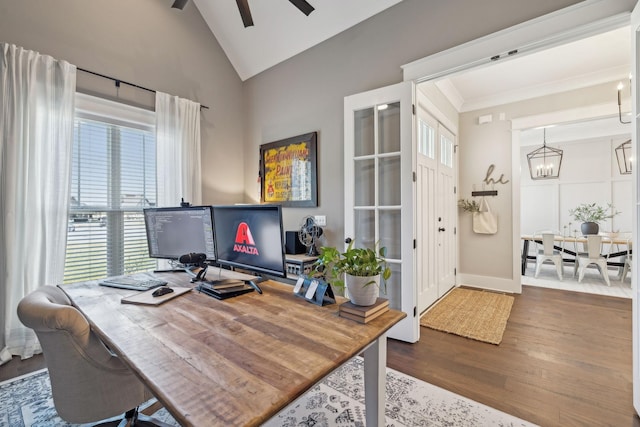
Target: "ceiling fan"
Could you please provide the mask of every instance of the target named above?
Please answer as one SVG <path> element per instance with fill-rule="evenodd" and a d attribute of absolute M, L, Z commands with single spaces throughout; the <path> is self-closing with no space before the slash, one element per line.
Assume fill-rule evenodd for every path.
<path fill-rule="evenodd" d="M 183 10 L 185 6 L 188 2 L 188 0 L 175 0 L 172 6 L 170 7 L 175 8 L 182 10 Z"/>
<path fill-rule="evenodd" d="M 236 0 L 239 11 L 245 28 L 254 25 L 248 3 L 248 0 Z M 294 6 L 307 16 L 316 9 L 305 0 L 289 0 Z"/>

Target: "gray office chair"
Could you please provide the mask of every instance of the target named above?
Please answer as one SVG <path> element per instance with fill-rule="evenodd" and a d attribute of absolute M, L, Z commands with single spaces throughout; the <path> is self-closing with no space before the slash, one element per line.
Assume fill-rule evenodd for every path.
<path fill-rule="evenodd" d="M 126 413 L 120 425 L 167 425 L 159 421 L 145 416 L 156 411 L 161 405 L 156 404 L 139 414 L 137 407 L 153 397 L 140 380 L 103 343 L 91 330 L 86 318 L 71 304 L 68 298 L 59 288 L 52 286 L 44 286 L 22 298 L 17 309 L 18 317 L 23 324 L 35 331 L 42 347 L 49 373 L 55 407 L 60 417 L 70 423 L 87 423 L 100 421 Z"/>

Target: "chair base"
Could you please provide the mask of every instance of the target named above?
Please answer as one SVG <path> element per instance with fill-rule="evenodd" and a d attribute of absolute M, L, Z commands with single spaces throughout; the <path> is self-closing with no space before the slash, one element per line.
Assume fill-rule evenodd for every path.
<path fill-rule="evenodd" d="M 120 416 L 110 418 L 92 426 L 94 427 L 173 427 L 173 424 L 168 424 L 149 415 L 158 411 L 162 406 L 158 401 L 142 411 L 138 411 L 138 407 L 131 410 L 124 414 L 124 419 Z"/>
<path fill-rule="evenodd" d="M 607 261 L 591 259 L 584 258 L 580 258 L 578 262 L 577 268 L 578 276 L 578 282 L 581 283 L 584 277 L 586 269 L 589 265 L 595 265 L 598 269 L 602 276 L 607 286 L 611 286 L 610 281 L 608 274 L 608 270 L 606 262 Z"/>
<path fill-rule="evenodd" d="M 538 277 L 541 267 L 544 261 L 549 260 L 555 264 L 557 273 L 559 280 L 563 280 L 564 271 L 564 267 L 562 258 L 555 255 L 551 256 L 538 255 L 536 261 L 536 267 L 534 277 Z"/>

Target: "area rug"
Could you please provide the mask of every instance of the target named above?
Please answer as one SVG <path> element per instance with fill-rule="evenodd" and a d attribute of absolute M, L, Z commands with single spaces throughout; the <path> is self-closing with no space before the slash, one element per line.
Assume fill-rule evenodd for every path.
<path fill-rule="evenodd" d="M 513 296 L 488 291 L 474 290 L 462 288 L 455 288 L 421 317 L 420 324 L 426 327 L 497 345 L 501 342 L 504 333 L 514 300 Z"/>
<path fill-rule="evenodd" d="M 391 369 L 387 369 L 386 402 L 386 427 L 437 426 L 535 426 L 530 423 Z M 264 427 L 365 427 L 363 359 L 356 357 L 347 363 L 267 422 Z M 23 427 L 78 426 L 66 423 L 57 416 L 52 400 L 48 372 L 44 370 L 0 383 L 0 426 Z M 153 416 L 169 423 L 178 425 L 163 408 Z"/>

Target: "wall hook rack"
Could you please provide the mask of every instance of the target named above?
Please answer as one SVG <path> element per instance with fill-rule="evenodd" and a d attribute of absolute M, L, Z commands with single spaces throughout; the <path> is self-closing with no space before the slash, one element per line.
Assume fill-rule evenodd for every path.
<path fill-rule="evenodd" d="M 471 195 L 473 196 L 471 197 L 490 196 L 496 196 L 498 195 L 498 191 L 496 190 L 484 190 L 480 191 L 472 191 Z"/>

